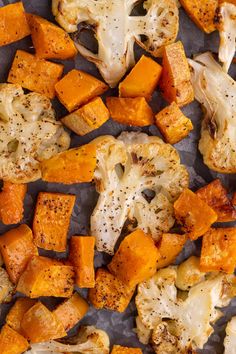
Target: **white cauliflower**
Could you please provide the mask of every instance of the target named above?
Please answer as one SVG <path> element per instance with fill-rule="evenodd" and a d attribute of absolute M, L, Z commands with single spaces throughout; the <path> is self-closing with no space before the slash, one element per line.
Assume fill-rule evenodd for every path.
<path fill-rule="evenodd" d="M 176 150 L 170 145 L 165 143 L 158 137 L 151 137 L 143 133 L 127 132 L 123 132 L 117 140 L 111 136 L 100 137 L 92 142 L 96 144 L 97 158 L 97 165 L 94 176 L 97 190 L 100 194 L 97 204 L 91 217 L 91 234 L 96 237 L 96 245 L 98 250 L 113 254 L 115 245 L 120 235 L 127 218 L 136 222 L 136 227 L 141 229 L 145 232 L 150 233 L 155 240 L 164 232 L 166 232 L 174 225 L 173 207 L 173 203 L 179 196 L 184 188 L 188 186 L 189 179 L 187 170 L 184 166 L 180 164 L 180 159 Z M 154 197 L 151 201 L 146 199 L 143 192 L 147 190 L 154 192 Z"/>
<path fill-rule="evenodd" d="M 229 323 L 227 324 L 226 331 L 226 336 L 224 342 L 225 350 L 224 354 L 236 354 L 236 317 L 233 317 Z"/>
<path fill-rule="evenodd" d="M 52 5 L 53 13 L 58 23 L 69 33 L 77 32 L 77 27 L 80 23 L 85 22 L 92 26 L 98 43 L 98 54 L 95 54 L 86 48 L 77 40 L 77 45 L 79 52 L 89 60 L 95 63 L 100 71 L 105 81 L 112 87 L 116 86 L 129 68 L 134 65 L 134 41 L 155 56 L 160 54 L 160 48 L 175 41 L 178 31 L 179 21 L 178 12 L 178 8 L 175 0 L 145 0 L 143 6 L 147 13 L 145 16 L 131 16 L 131 12 L 138 2 L 137 0 L 53 0 Z M 143 43 L 141 40 L 141 34 L 147 38 Z"/>
<path fill-rule="evenodd" d="M 204 159 L 205 164 L 211 169 L 223 173 L 236 173 L 236 83 L 228 74 L 224 72 L 221 66 L 215 61 L 210 53 L 205 53 L 195 57 L 195 61 L 189 59 L 189 63 L 192 68 L 191 79 L 195 92 L 195 97 L 203 106 L 205 114 L 204 119 L 202 123 L 201 136 L 199 147 Z"/>
<path fill-rule="evenodd" d="M 52 108 L 50 100 L 42 95 L 35 93 L 30 93 L 25 95 L 21 86 L 9 84 L 0 84 L 0 179 L 6 180 L 17 183 L 27 183 L 41 178 L 40 163 L 41 160 L 50 158 L 59 152 L 65 150 L 69 147 L 70 141 L 69 135 L 65 131 L 61 123 L 56 121 L 55 114 Z"/>
<path fill-rule="evenodd" d="M 6 271 L 6 270 L 0 267 L 0 304 L 4 302 L 10 302 L 12 298 L 12 294 L 14 289 L 14 285 L 12 284 Z"/>

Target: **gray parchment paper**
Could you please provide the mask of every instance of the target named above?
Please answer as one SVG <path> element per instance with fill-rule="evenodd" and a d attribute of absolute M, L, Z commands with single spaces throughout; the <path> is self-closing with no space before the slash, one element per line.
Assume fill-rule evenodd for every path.
<path fill-rule="evenodd" d="M 23 221 L 31 226 L 36 198 L 39 191 L 46 191 L 76 194 L 77 198 L 71 221 L 69 237 L 75 234 L 86 235 L 89 231 L 89 217 L 96 203 L 97 195 L 94 186 L 90 184 L 86 184 L 67 186 L 45 183 L 39 181 L 29 185 L 25 205 L 25 217 Z M 191 178 L 190 187 L 194 190 L 209 182 L 218 176 L 230 191 L 236 190 L 235 175 L 226 176 L 214 173 L 203 164 L 201 156 L 197 149 L 201 120 L 201 109 L 196 101 L 183 109 L 184 113 L 191 118 L 194 125 L 194 129 L 189 136 L 175 146 L 180 153 L 182 161 L 188 168 Z M 91 307 L 89 312 L 82 321 L 83 324 L 92 324 L 107 331 L 110 337 L 111 344 L 117 344 L 143 348 L 143 353 L 153 353 L 150 347 L 144 348 L 139 342 L 134 332 L 136 311 L 133 301 L 124 314 L 113 313 L 105 310 L 97 311 Z M 205 35 L 194 25 L 181 8 L 180 10 L 180 28 L 179 37 L 183 42 L 188 56 L 201 52 L 209 50 L 216 53 L 218 49 L 218 34 Z M 75 147 L 88 142 L 99 135 L 108 134 L 117 136 L 124 130 L 144 131 L 150 135 L 160 135 L 158 129 L 154 126 L 146 128 L 132 128 L 120 125 L 110 120 L 101 128 L 83 137 L 72 134 L 72 140 L 71 147 Z M 0 81 L 5 83 L 16 49 L 21 49 L 33 52 L 31 38 L 27 38 L 14 44 L 0 48 Z M 225 317 L 218 322 L 215 333 L 211 337 L 209 342 L 202 353 L 215 354 L 223 353 L 222 340 L 225 334 L 224 329 L 226 321 L 236 313 L 236 298 L 229 308 L 225 309 Z M 51 13 L 51 0 L 23 0 L 27 12 L 35 13 L 53 21 L 53 17 Z M 101 78 L 95 66 L 78 55 L 75 61 L 64 61 L 65 73 L 73 68 L 82 69 L 99 78 Z M 189 242 L 178 259 L 178 263 L 187 258 L 192 254 L 199 254 L 199 244 L 194 244 Z M 154 112 L 158 112 L 165 104 L 157 90 L 153 96 L 152 105 Z M 106 264 L 110 259 L 108 255 L 97 254 L 95 262 L 96 267 Z M 54 103 L 58 118 L 62 117 L 66 111 L 56 99 Z M 2 325 L 10 305 L 2 305 L 0 321 Z M 137 60 L 143 52 L 140 48 L 135 47 L 136 56 Z M 0 0 L 0 7 L 16 1 Z M 0 223 L 0 234 L 10 229 Z M 53 306 L 56 300 L 43 300 L 49 306 Z M 236 78 L 236 64 L 231 70 L 231 75 Z M 116 94 L 116 90 L 110 90 L 106 95 Z M 86 292 L 78 290 L 85 295 Z"/>

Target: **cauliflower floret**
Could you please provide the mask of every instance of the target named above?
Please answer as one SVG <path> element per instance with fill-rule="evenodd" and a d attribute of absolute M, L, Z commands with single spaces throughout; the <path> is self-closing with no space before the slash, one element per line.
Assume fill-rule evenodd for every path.
<path fill-rule="evenodd" d="M 144 232 L 151 233 L 154 239 L 158 239 L 163 232 L 167 232 L 174 225 L 173 207 L 173 203 L 181 193 L 184 188 L 188 186 L 189 179 L 187 170 L 184 166 L 180 164 L 180 159 L 176 150 L 170 145 L 164 143 L 159 137 L 150 137 L 143 133 L 133 133 L 123 132 L 118 139 L 110 136 L 100 137 L 92 142 L 96 144 L 97 156 L 97 166 L 95 172 L 95 179 L 97 190 L 100 194 L 97 205 L 95 208 L 91 217 L 91 232 L 96 238 L 97 250 L 113 254 L 115 245 L 120 235 L 124 225 L 127 219 L 136 221 L 136 227 L 142 229 Z M 151 202 L 145 199 L 144 192 L 147 190 L 154 192 L 155 196 Z"/>
<path fill-rule="evenodd" d="M 6 271 L 2 268 L 0 268 L 0 304 L 4 302 L 10 302 L 12 298 L 12 294 L 14 289 L 14 287 L 10 280 Z"/>
<path fill-rule="evenodd" d="M 51 105 L 50 100 L 42 95 L 35 93 L 24 94 L 23 90 L 19 85 L 4 84 L 0 84 L 0 179 L 6 180 L 17 183 L 27 183 L 41 178 L 40 163 L 41 160 L 50 158 L 59 152 L 66 150 L 70 144 L 70 138 L 63 128 L 61 123 L 56 121 L 54 112 Z"/>
<path fill-rule="evenodd" d="M 209 52 L 196 56 L 194 61 L 189 59 L 189 63 L 192 68 L 191 79 L 195 92 L 195 98 L 203 105 L 205 113 L 204 119 L 202 123 L 201 136 L 199 147 L 204 159 L 205 164 L 211 169 L 223 173 L 236 173 L 236 83 L 230 76 L 225 73 L 220 65 L 215 61 Z"/>
<path fill-rule="evenodd" d="M 236 354 L 236 317 L 233 317 L 229 323 L 227 324 L 226 331 L 226 336 L 224 341 L 225 351 L 224 353 L 227 354 Z"/>
<path fill-rule="evenodd" d="M 161 47 L 175 41 L 178 31 L 179 21 L 178 12 L 178 8 L 175 0 L 145 0 L 143 6 L 147 13 L 145 16 L 130 16 L 130 15 L 138 0 L 117 0 L 113 1 L 109 0 L 52 0 L 52 7 L 53 13 L 58 22 L 66 31 L 71 33 L 75 32 L 76 43 L 80 53 L 88 59 L 96 64 L 106 82 L 114 88 L 129 68 L 134 65 L 134 41 L 154 55 L 158 55 Z M 93 27 L 98 43 L 98 54 L 95 54 L 83 46 L 79 41 L 77 34 L 77 27 L 81 22 L 85 22 Z M 147 39 L 144 43 L 141 40 L 141 35 L 145 35 Z"/>
<path fill-rule="evenodd" d="M 138 315 L 136 318 L 136 332 L 140 342 L 143 344 L 147 345 L 149 342 L 152 334 L 152 330 L 145 326 L 139 317 Z"/>

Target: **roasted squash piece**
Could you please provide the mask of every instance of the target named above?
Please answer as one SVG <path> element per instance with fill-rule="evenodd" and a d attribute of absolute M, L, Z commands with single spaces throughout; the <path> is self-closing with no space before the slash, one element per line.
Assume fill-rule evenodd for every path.
<path fill-rule="evenodd" d="M 84 317 L 87 312 L 89 308 L 88 304 L 78 293 L 74 293 L 71 298 L 70 298 L 66 300 L 56 308 L 53 312 L 53 314 L 57 316 L 58 320 L 62 323 L 65 330 L 67 332 L 71 329 Z"/>
<path fill-rule="evenodd" d="M 166 143 L 174 144 L 185 138 L 193 128 L 191 120 L 184 115 L 175 102 L 171 102 L 173 103 L 159 112 L 155 117 L 157 126 L 161 132 L 165 139 Z"/>
<path fill-rule="evenodd" d="M 205 272 L 216 271 L 223 271 L 227 273 L 233 273 L 236 266 L 236 228 L 219 228 L 217 229 L 211 228 L 203 237 L 201 253 L 200 262 L 200 269 Z"/>
<path fill-rule="evenodd" d="M 15 284 L 17 283 L 22 273 L 25 269 L 29 261 L 34 255 L 38 255 L 38 251 L 36 247 L 33 242 L 33 235 L 31 229 L 27 225 L 23 224 L 18 227 L 7 232 L 0 237 L 0 250 L 6 266 L 7 271 L 11 281 Z"/>
<path fill-rule="evenodd" d="M 21 276 L 18 283 L 17 287 L 17 291 L 22 293 L 31 298 L 36 298 L 42 296 L 64 297 L 67 298 L 71 296 L 73 292 L 74 278 L 74 271 L 72 266 L 65 265 L 61 262 L 46 257 L 38 256 L 34 256 L 29 262 L 26 269 Z"/>
<path fill-rule="evenodd" d="M 41 165 L 42 175 L 42 179 L 47 182 L 69 184 L 89 182 L 93 181 L 94 175 L 94 171 L 96 167 L 96 145 L 91 143 L 86 145 L 60 153 L 48 160 L 43 161 Z"/>
<path fill-rule="evenodd" d="M 108 88 L 106 84 L 92 76 L 84 72 L 79 70 L 73 69 L 58 82 L 55 86 L 56 92 L 58 97 L 61 102 L 67 109 L 70 112 L 74 111 L 82 105 L 86 103 L 96 97 L 104 93 Z"/>
<path fill-rule="evenodd" d="M 11 329 L 7 324 L 2 327 L 0 334 L 0 353 L 3 354 L 21 354 L 25 352 L 28 349 L 29 345 L 28 341 L 21 335 L 12 329 Z"/>
<path fill-rule="evenodd" d="M 164 233 L 161 238 L 157 245 L 158 250 L 161 256 L 161 257 L 157 262 L 157 269 L 163 268 L 169 265 L 174 262 L 179 253 L 181 252 L 186 242 L 186 236 L 177 234 Z"/>
<path fill-rule="evenodd" d="M 19 298 L 11 308 L 6 317 L 6 323 L 15 331 L 22 335 L 23 335 L 23 333 L 21 327 L 21 322 L 25 313 L 34 305 L 35 305 L 36 301 L 32 299 L 26 298 Z"/>
<path fill-rule="evenodd" d="M 182 193 L 178 199 L 174 204 L 174 210 L 176 219 L 178 223 L 182 225 L 183 231 L 187 234 L 190 239 L 195 240 L 206 233 L 209 229 L 212 224 L 217 221 L 217 215 L 213 209 L 205 203 L 202 199 L 189 189 L 185 189 Z"/>
<path fill-rule="evenodd" d="M 72 58 L 76 56 L 77 50 L 73 41 L 67 33 L 61 28 L 41 17 L 36 15 L 27 14 L 28 23 L 30 27 L 33 44 L 36 52 L 36 56 L 43 59 L 59 59 L 63 60 Z"/>
<path fill-rule="evenodd" d="M 121 243 L 111 262 L 108 267 L 111 273 L 113 274 L 122 281 L 127 284 L 131 287 L 135 287 L 139 283 L 151 277 L 156 272 L 157 266 L 157 262 L 161 257 L 159 252 L 155 245 L 153 240 L 150 235 L 145 234 L 142 230 L 137 230 L 125 237 L 125 238 Z"/>
<path fill-rule="evenodd" d="M 150 58 L 143 55 L 123 81 L 119 85 L 119 97 L 127 97 L 131 98 L 140 97 L 144 97 L 149 101 L 158 83 L 161 76 L 162 68 L 159 64 Z"/>
<path fill-rule="evenodd" d="M 139 348 L 133 348 L 123 347 L 118 345 L 114 345 L 112 350 L 111 354 L 142 354 L 142 350 Z"/>
<path fill-rule="evenodd" d="M 37 58 L 36 56 L 21 50 L 17 50 L 13 63 L 8 76 L 8 82 L 20 85 L 24 88 L 42 94 L 51 99 L 55 98 L 55 85 L 61 77 L 63 72 L 63 65 L 54 63 Z"/>
<path fill-rule="evenodd" d="M 232 203 L 235 207 L 236 205 L 236 191 L 233 195 L 232 199 Z"/>
<path fill-rule="evenodd" d="M 89 236 L 90 237 L 80 236 L 73 236 L 70 241 L 70 248 L 69 259 L 74 267 L 76 276 L 76 284 L 81 288 L 93 288 L 95 285 L 94 259 L 95 237 Z"/>
<path fill-rule="evenodd" d="M 230 200 L 227 195 L 227 191 L 224 187 L 219 179 L 217 179 L 205 186 L 199 189 L 196 193 L 201 199 L 205 202 L 217 213 L 218 217 L 217 221 L 220 222 L 227 222 L 234 221 L 236 218 L 236 211 L 233 206 L 232 202 Z"/>
<path fill-rule="evenodd" d="M 49 250 L 53 250 L 58 252 L 62 252 L 66 251 L 67 245 L 67 235 L 69 228 L 70 223 L 70 219 L 73 209 L 75 202 L 76 197 L 73 195 L 69 195 L 57 193 L 40 192 L 38 196 L 37 201 L 34 217 L 33 225 L 34 241 L 37 246 L 44 249 Z"/>
<path fill-rule="evenodd" d="M 106 102 L 109 111 L 112 118 L 119 123 L 132 126 L 147 126 L 153 124 L 153 113 L 151 108 L 146 101 L 145 97 L 129 98 L 108 97 Z"/>
<path fill-rule="evenodd" d="M 24 200 L 27 190 L 26 184 L 15 184 L 5 181 L 3 183 L 3 188 L 0 194 L 0 220 L 6 225 L 16 224 L 20 222 L 23 218 L 24 208 Z"/>
<path fill-rule="evenodd" d="M 100 309 L 104 308 L 110 310 L 120 312 L 124 312 L 128 306 L 134 293 L 135 287 L 130 287 L 124 283 L 105 269 L 99 268 L 96 272 L 96 280 L 95 287 L 89 290 L 89 300 L 95 308 Z"/>
<path fill-rule="evenodd" d="M 62 123 L 67 127 L 77 134 L 82 136 L 91 132 L 96 129 L 102 126 L 109 118 L 109 112 L 107 108 L 99 96 L 91 101 L 74 112 L 68 115 L 61 119 Z"/>
<path fill-rule="evenodd" d="M 62 323 L 55 314 L 54 314 L 45 306 L 40 302 L 38 302 L 27 311 L 24 315 L 21 324 L 22 330 L 25 335 L 25 337 L 29 339 L 31 343 L 45 342 L 51 340 L 61 338 L 67 335 Z"/>
<path fill-rule="evenodd" d="M 23 4 L 21 1 L 16 3 L 7 5 L 0 8 L 0 46 L 6 45 L 22 39 L 30 34 L 30 29 L 26 17 Z"/>

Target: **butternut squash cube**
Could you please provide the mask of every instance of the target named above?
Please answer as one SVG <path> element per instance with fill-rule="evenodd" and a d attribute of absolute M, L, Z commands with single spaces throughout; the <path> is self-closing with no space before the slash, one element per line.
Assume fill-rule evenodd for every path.
<path fill-rule="evenodd" d="M 65 297 L 66 298 L 71 297 L 73 292 L 74 278 L 74 271 L 72 266 L 64 265 L 63 263 L 50 258 L 39 256 L 34 256 L 29 262 L 26 269 L 21 276 L 18 283 L 17 287 L 17 291 L 22 293 L 31 298 L 37 298 L 41 296 Z"/>
<path fill-rule="evenodd" d="M 73 236 L 70 241 L 70 251 L 69 258 L 75 270 L 76 278 L 76 285 L 82 288 L 94 288 L 95 284 L 94 257 L 95 237 L 89 236 L 90 237 L 80 236 Z"/>
<path fill-rule="evenodd" d="M 22 2 L 18 2 L 16 3 L 7 5 L 0 8 L 0 47 L 17 41 L 22 39 L 30 34 L 30 29 L 27 21 L 25 12 L 24 7 Z"/>
<path fill-rule="evenodd" d="M 134 98 L 137 97 L 144 97 L 148 100 L 150 100 L 153 93 L 158 83 L 161 76 L 162 71 L 162 67 L 156 62 L 150 58 L 143 55 L 140 60 L 139 60 L 131 71 L 126 77 L 119 85 L 119 96 L 122 97 Z"/>
<path fill-rule="evenodd" d="M 63 60 L 72 58 L 76 56 L 77 50 L 73 41 L 67 33 L 61 28 L 41 17 L 36 15 L 28 14 L 27 17 L 28 23 L 30 27 L 33 44 L 36 52 L 36 56 L 43 59 L 59 59 Z"/>
<path fill-rule="evenodd" d="M 21 354 L 25 352 L 29 347 L 29 344 L 27 340 L 21 335 L 12 329 L 11 329 L 7 324 L 2 327 L 0 334 L 0 353 L 3 354 Z"/>
<path fill-rule="evenodd" d="M 107 101 L 107 106 L 109 111 L 112 118 L 119 123 L 131 126 L 139 126 L 141 127 L 151 125 L 153 122 L 153 112 L 151 108 L 146 101 L 145 97 L 129 98 L 108 97 L 106 103 Z"/>
<path fill-rule="evenodd" d="M 195 240 L 206 233 L 209 229 L 212 224 L 217 221 L 217 215 L 213 209 L 205 203 L 202 199 L 189 189 L 185 189 L 180 196 L 175 202 L 174 207 L 175 216 L 178 223 L 182 225 L 183 230 L 187 235 L 190 239 Z"/>
<path fill-rule="evenodd" d="M 157 245 L 158 250 L 161 256 L 157 263 L 157 269 L 163 268 L 166 267 L 175 261 L 177 256 L 182 250 L 187 240 L 185 235 L 173 234 L 168 233 L 164 233 L 161 239 Z"/>
<path fill-rule="evenodd" d="M 24 200 L 27 190 L 27 184 L 14 184 L 10 182 L 4 181 L 3 184 L 3 188 L 0 194 L 0 219 L 4 225 L 18 224 L 23 218 L 24 208 Z"/>
<path fill-rule="evenodd" d="M 53 313 L 58 319 L 62 323 L 65 330 L 67 332 L 71 329 L 84 317 L 87 312 L 89 308 L 88 304 L 78 293 L 74 293 L 71 298 L 67 299 L 54 310 Z"/>
<path fill-rule="evenodd" d="M 91 143 L 86 145 L 60 153 L 48 160 L 43 161 L 41 165 L 42 179 L 47 182 L 69 184 L 91 182 L 94 177 L 94 171 L 96 167 L 96 145 Z"/>
<path fill-rule="evenodd" d="M 102 126 L 109 118 L 109 112 L 107 108 L 99 96 L 91 101 L 74 112 L 61 119 L 62 123 L 67 127 L 77 134 L 82 136 L 89 133 L 98 128 Z"/>
<path fill-rule="evenodd" d="M 174 144 L 185 138 L 193 128 L 191 120 L 184 115 L 175 102 L 165 108 L 156 115 L 156 124 L 165 139 L 165 141 L 171 144 Z"/>
<path fill-rule="evenodd" d="M 70 195 L 55 193 L 40 192 L 38 196 L 34 217 L 33 224 L 34 241 L 37 246 L 44 249 L 49 250 L 53 250 L 58 252 L 62 252 L 66 251 L 67 245 L 67 234 L 69 229 L 70 221 L 71 216 L 75 202 L 76 197 L 74 195 Z"/>
<path fill-rule="evenodd" d="M 104 93 L 108 88 L 106 84 L 92 76 L 84 72 L 79 70 L 73 69 L 58 82 L 55 86 L 56 92 L 58 97 L 61 102 L 67 109 L 70 112 L 74 111 L 82 105 L 86 103 L 96 97 Z"/>
<path fill-rule="evenodd" d="M 23 224 L 18 227 L 7 232 L 0 237 L 0 250 L 9 276 L 11 281 L 15 284 L 17 283 L 21 275 L 25 269 L 29 261 L 34 255 L 38 255 L 38 251 L 36 247 L 33 242 L 33 235 L 31 229 L 27 225 Z"/>
<path fill-rule="evenodd" d="M 40 302 L 38 302 L 27 311 L 24 316 L 21 323 L 22 330 L 27 338 L 29 339 L 31 343 L 46 342 L 50 340 L 61 338 L 66 336 L 66 333 L 62 323 L 55 314 L 54 314 L 45 306 Z"/>
<path fill-rule="evenodd" d="M 54 63 L 37 58 L 36 56 L 21 50 L 17 50 L 13 63 L 8 76 L 8 82 L 20 85 L 24 88 L 42 94 L 51 99 L 55 98 L 55 85 L 61 77 L 63 72 L 63 65 Z"/>
<path fill-rule="evenodd" d="M 95 308 L 100 309 L 104 308 L 113 311 L 124 312 L 128 306 L 134 293 L 135 288 L 129 287 L 116 277 L 110 273 L 105 269 L 99 268 L 96 273 L 96 282 L 95 287 L 89 290 L 89 300 Z"/>
<path fill-rule="evenodd" d="M 157 267 L 157 262 L 161 257 L 159 252 L 151 236 L 146 234 L 141 230 L 138 229 L 132 233 L 125 237 L 125 238 L 121 243 L 111 262 L 108 267 L 111 273 L 113 274 L 122 281 L 127 284 L 131 287 L 134 287 L 141 282 L 146 280 L 155 274 Z"/>
<path fill-rule="evenodd" d="M 22 335 L 23 335 L 23 333 L 21 327 L 21 322 L 25 313 L 34 305 L 35 305 L 36 301 L 32 299 L 26 298 L 19 298 L 11 308 L 6 317 L 6 323 L 15 331 Z"/>
<path fill-rule="evenodd" d="M 112 350 L 111 354 L 142 354 L 142 350 L 139 348 L 133 348 L 123 347 L 118 345 L 114 345 Z"/>
<path fill-rule="evenodd" d="M 232 199 L 232 203 L 235 207 L 236 205 L 236 191 L 233 195 Z"/>

